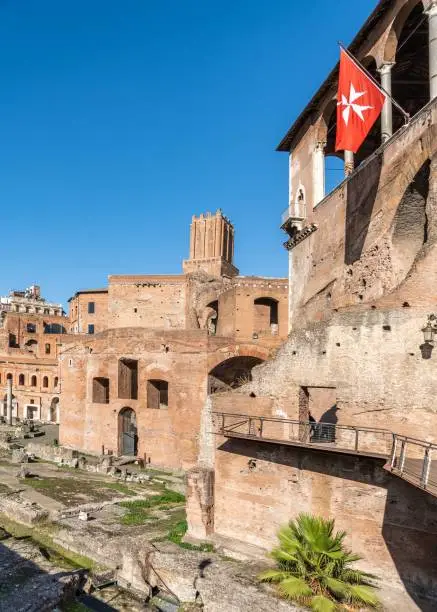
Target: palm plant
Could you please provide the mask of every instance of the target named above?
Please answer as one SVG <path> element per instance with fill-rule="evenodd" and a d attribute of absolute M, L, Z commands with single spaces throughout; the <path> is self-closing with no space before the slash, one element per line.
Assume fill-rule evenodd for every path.
<path fill-rule="evenodd" d="M 346 533 L 341 531 L 334 533 L 334 520 L 327 520 L 307 514 L 300 514 L 296 520 L 281 528 L 278 535 L 280 545 L 269 554 L 276 562 L 276 568 L 265 571 L 257 577 L 260 581 L 276 583 L 280 594 L 284 597 L 310 607 L 316 612 L 330 612 L 361 607 L 377 608 L 380 604 L 372 581 L 377 577 L 350 566 L 361 558 L 347 549 L 344 544 Z"/>

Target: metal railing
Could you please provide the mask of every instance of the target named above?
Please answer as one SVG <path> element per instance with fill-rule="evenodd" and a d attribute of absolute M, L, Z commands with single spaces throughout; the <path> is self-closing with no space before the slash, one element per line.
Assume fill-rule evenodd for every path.
<path fill-rule="evenodd" d="M 434 490 L 437 494 L 437 444 L 398 434 L 394 434 L 392 450 L 390 454 L 390 470 L 409 480 L 419 481 L 419 485 L 423 488 L 429 490 Z M 433 453 L 435 458 L 435 463 L 433 466 Z"/>
<path fill-rule="evenodd" d="M 334 452 L 362 455 L 388 460 L 385 467 L 392 472 L 416 485 L 437 495 L 437 444 L 398 434 L 382 428 L 367 427 L 325 422 L 312 422 L 281 418 L 219 412 L 213 412 L 214 433 L 227 437 L 246 438 L 333 451 Z M 434 450 L 435 461 L 433 465 L 432 457 Z"/>

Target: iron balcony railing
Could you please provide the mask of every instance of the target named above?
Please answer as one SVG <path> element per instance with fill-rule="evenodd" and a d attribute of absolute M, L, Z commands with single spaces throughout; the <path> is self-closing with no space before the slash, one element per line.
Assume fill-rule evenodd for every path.
<path fill-rule="evenodd" d="M 281 418 L 219 412 L 213 412 L 214 433 L 227 437 L 245 438 L 297 446 L 310 447 L 342 453 L 348 453 L 386 459 L 385 468 L 437 496 L 437 444 L 398 434 L 385 429 L 324 422 L 319 423 Z M 433 453 L 436 458 L 433 463 Z"/>

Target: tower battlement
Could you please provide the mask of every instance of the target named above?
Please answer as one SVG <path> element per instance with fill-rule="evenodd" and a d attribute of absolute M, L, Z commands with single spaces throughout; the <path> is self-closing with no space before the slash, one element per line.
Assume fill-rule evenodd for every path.
<path fill-rule="evenodd" d="M 183 262 L 183 273 L 189 273 L 201 270 L 215 276 L 225 276 L 232 277 L 238 275 L 239 271 L 233 264 L 234 248 L 234 227 L 228 218 L 224 216 L 220 209 L 214 214 L 209 213 L 193 216 L 190 228 L 190 250 L 189 259 Z"/>

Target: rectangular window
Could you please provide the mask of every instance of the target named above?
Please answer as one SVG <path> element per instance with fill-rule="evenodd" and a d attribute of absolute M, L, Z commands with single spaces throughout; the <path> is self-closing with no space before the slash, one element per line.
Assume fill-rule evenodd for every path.
<path fill-rule="evenodd" d="M 50 354 L 51 350 L 51 348 L 50 344 L 46 343 L 45 346 L 45 354 Z"/>
<path fill-rule="evenodd" d="M 138 399 L 138 361 L 124 358 L 119 360 L 118 377 L 118 397 L 125 399 Z"/>
<path fill-rule="evenodd" d="M 97 377 L 93 379 L 93 389 L 92 387 L 93 401 L 95 403 L 109 403 L 109 378 Z"/>
<path fill-rule="evenodd" d="M 90 314 L 94 314 L 95 312 L 95 303 L 93 302 L 88 302 L 88 313 Z"/>
<path fill-rule="evenodd" d="M 94 334 L 94 324 L 89 324 L 88 327 L 88 334 Z"/>
<path fill-rule="evenodd" d="M 161 380 L 149 380 L 147 383 L 147 407 L 153 409 L 168 408 L 168 382 Z"/>

